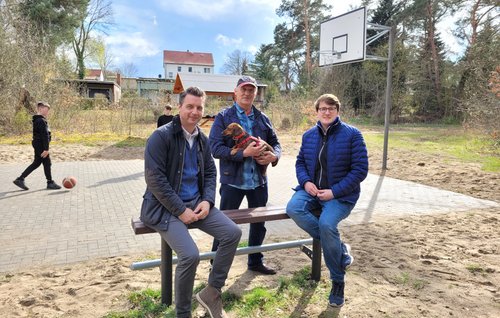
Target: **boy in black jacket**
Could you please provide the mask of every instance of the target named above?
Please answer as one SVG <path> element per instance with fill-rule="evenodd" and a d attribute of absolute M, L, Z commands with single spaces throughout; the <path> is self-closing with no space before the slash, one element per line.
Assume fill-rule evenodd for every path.
<path fill-rule="evenodd" d="M 46 102 L 37 102 L 37 114 L 33 116 L 33 136 L 32 145 L 34 149 L 34 160 L 32 164 L 28 166 L 21 176 L 14 180 L 13 183 L 25 191 L 29 189 L 25 184 L 23 180 L 43 163 L 44 171 L 47 181 L 47 189 L 51 189 L 56 190 L 62 188 L 52 180 L 51 169 L 51 162 L 49 154 L 49 144 L 51 140 L 51 132 L 46 119 L 50 109 L 50 105 Z"/>

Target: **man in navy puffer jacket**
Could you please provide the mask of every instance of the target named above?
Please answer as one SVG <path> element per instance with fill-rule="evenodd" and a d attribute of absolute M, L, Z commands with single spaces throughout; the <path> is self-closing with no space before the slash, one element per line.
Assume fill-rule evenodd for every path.
<path fill-rule="evenodd" d="M 354 127 L 342 122 L 339 117 L 340 103 L 337 97 L 331 94 L 326 94 L 319 97 L 315 103 L 318 119 L 317 125 L 303 133 L 301 146 L 296 163 L 296 173 L 299 185 L 287 206 L 287 214 L 304 230 L 314 238 L 320 240 L 326 265 L 329 269 L 332 282 L 332 287 L 329 298 L 330 305 L 334 307 L 341 307 L 344 303 L 344 283 L 345 269 L 351 265 L 353 261 L 349 246 L 341 241 L 337 226 L 343 219 L 347 218 L 354 207 L 360 195 L 360 184 L 368 174 L 368 162 L 366 145 L 360 131 Z"/>

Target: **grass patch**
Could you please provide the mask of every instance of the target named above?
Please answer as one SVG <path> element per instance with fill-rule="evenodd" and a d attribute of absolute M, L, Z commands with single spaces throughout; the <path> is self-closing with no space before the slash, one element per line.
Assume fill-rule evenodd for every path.
<path fill-rule="evenodd" d="M 416 127 L 406 126 L 397 126 L 390 129 L 388 143 L 390 151 L 397 151 L 398 149 L 421 152 L 434 155 L 444 155 L 451 158 L 465 163 L 472 162 L 480 163 L 483 171 L 500 172 L 500 150 L 495 139 L 487 135 L 469 131 L 465 131 L 459 126 L 420 126 Z M 371 126 L 363 133 L 368 149 L 383 149 L 383 143 L 384 137 L 383 130 L 373 130 Z"/>
<path fill-rule="evenodd" d="M 284 277 L 280 277 L 278 287 L 272 289 L 261 287 L 256 287 L 239 298 L 233 295 L 232 298 L 225 300 L 225 309 L 230 310 L 236 317 L 257 317 L 261 316 L 270 317 L 289 317 L 297 306 L 307 306 L 308 302 L 317 303 L 320 298 L 326 299 L 328 291 L 326 285 L 320 284 L 310 280 L 310 267 L 305 267 L 297 272 L 290 278 Z"/>
<path fill-rule="evenodd" d="M 153 260 L 161 258 L 160 257 L 160 255 L 155 254 L 157 253 L 150 252 L 152 253 L 149 253 L 143 256 L 140 260 L 141 261 Z"/>
<path fill-rule="evenodd" d="M 474 274 L 484 273 L 486 271 L 478 264 L 469 264 L 471 265 L 467 265 L 466 268 L 468 271 Z"/>
<path fill-rule="evenodd" d="M 409 273 L 405 272 L 402 272 L 399 276 L 395 277 L 395 281 L 396 283 L 401 285 L 410 286 L 414 289 L 417 290 L 421 290 L 429 283 L 424 280 L 420 279 L 412 278 Z"/>
<path fill-rule="evenodd" d="M 127 137 L 127 138 L 115 144 L 115 146 L 120 147 L 144 147 L 146 144 L 147 139 L 146 138 L 136 137 Z"/>
<path fill-rule="evenodd" d="M 124 134 L 119 134 L 108 132 L 99 132 L 101 133 L 85 134 L 78 133 L 62 134 L 54 134 L 51 144 L 80 144 L 86 146 L 99 146 L 112 144 L 118 147 L 144 147 L 147 139 L 146 137 L 140 137 L 128 136 Z M 4 136 L 0 137 L 0 144 L 13 145 L 31 145 L 32 134 L 24 134 L 20 135 Z"/>
<path fill-rule="evenodd" d="M 111 312 L 104 316 L 104 318 L 125 318 L 160 317 L 175 317 L 175 311 L 172 307 L 168 307 L 162 304 L 161 303 L 161 294 L 160 290 L 147 289 L 137 292 L 133 292 L 127 297 L 131 307 L 130 311 L 120 312 Z"/>
<path fill-rule="evenodd" d="M 237 247 L 240 248 L 248 247 L 248 241 L 246 240 L 241 241 L 239 242 Z"/>
<path fill-rule="evenodd" d="M 395 279 L 397 283 L 402 285 L 406 285 L 408 284 L 410 280 L 410 276 L 409 273 L 405 272 L 404 272 L 395 278 L 397 279 Z"/>
<path fill-rule="evenodd" d="M 222 295 L 225 310 L 232 313 L 234 316 L 243 318 L 248 317 L 257 317 L 261 316 L 281 318 L 289 317 L 297 307 L 305 307 L 309 303 L 318 303 L 321 299 L 326 300 L 329 290 L 329 282 L 323 282 L 319 283 L 309 280 L 310 272 L 310 267 L 305 267 L 297 272 L 290 278 L 279 277 L 279 284 L 276 288 L 256 287 L 240 296 L 226 291 Z M 128 295 L 128 299 L 131 309 L 123 312 L 112 312 L 107 314 L 104 318 L 125 318 L 148 317 L 175 317 L 175 311 L 174 306 L 167 307 L 161 304 L 161 294 L 160 290 L 147 289 L 137 292 L 133 292 Z M 207 284 L 199 284 L 194 289 L 194 295 L 202 290 Z M 197 302 L 193 300 L 193 310 L 199 306 Z"/>
<path fill-rule="evenodd" d="M 388 146 L 390 152 L 396 152 L 402 150 L 421 152 L 434 155 L 445 156 L 451 159 L 466 163 L 479 163 L 483 171 L 500 172 L 500 150 L 498 137 L 482 133 L 465 130 L 459 125 L 423 125 L 394 125 L 390 127 Z M 62 131 L 54 129 L 53 144 L 80 144 L 88 146 L 114 145 L 118 147 L 144 147 L 147 139 L 155 128 L 150 124 L 134 124 L 130 129 L 118 131 L 109 129 L 103 126 L 94 127 L 91 129 L 83 127 L 76 131 Z M 354 122 L 362 131 L 369 150 L 372 149 L 383 150 L 384 125 L 372 125 L 365 119 L 360 119 Z M 31 145 L 31 133 L 26 134 L 0 136 L 0 144 L 17 145 Z M 298 130 L 294 132 L 278 132 L 281 142 L 299 144 L 303 130 Z M 209 127 L 204 127 L 203 131 L 208 135 Z"/>

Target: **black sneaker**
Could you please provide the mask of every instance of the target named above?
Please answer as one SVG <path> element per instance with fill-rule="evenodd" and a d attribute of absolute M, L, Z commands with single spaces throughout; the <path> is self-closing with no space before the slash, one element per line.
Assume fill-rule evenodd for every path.
<path fill-rule="evenodd" d="M 343 282 L 333 282 L 332 280 L 332 286 L 331 291 L 329 297 L 329 305 L 332 307 L 336 307 L 338 308 L 343 306 L 345 301 L 344 298 L 344 291 L 345 283 Z"/>
<path fill-rule="evenodd" d="M 24 190 L 29 190 L 29 188 L 25 185 L 24 180 L 25 179 L 22 179 L 18 178 L 14 180 L 13 183 L 17 186 Z"/>
<path fill-rule="evenodd" d="M 61 189 L 61 186 L 60 186 L 53 181 L 48 181 L 47 184 L 47 189 L 56 190 Z"/>

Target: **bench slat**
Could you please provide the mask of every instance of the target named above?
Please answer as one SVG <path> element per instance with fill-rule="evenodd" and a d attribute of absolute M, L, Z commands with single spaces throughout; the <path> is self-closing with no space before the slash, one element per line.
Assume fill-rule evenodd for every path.
<path fill-rule="evenodd" d="M 231 210 L 227 210 L 221 211 L 237 224 L 241 224 L 256 223 L 276 220 L 287 219 L 290 217 L 286 214 L 285 207 L 261 207 L 257 208 L 237 209 Z M 132 218 L 131 223 L 133 231 L 137 235 L 151 233 L 155 233 L 156 231 L 146 226 L 140 219 L 136 219 Z"/>

